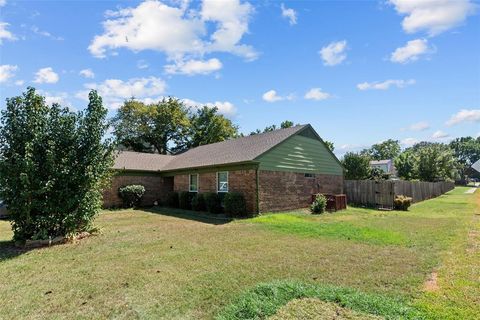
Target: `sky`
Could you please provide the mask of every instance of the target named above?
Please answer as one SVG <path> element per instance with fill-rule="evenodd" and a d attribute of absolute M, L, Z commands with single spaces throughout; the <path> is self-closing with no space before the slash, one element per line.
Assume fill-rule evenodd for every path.
<path fill-rule="evenodd" d="M 47 103 L 57 102 L 74 110 L 82 110 L 87 104 L 86 98 L 90 89 L 97 89 L 112 117 L 124 100 L 132 97 L 150 103 L 171 95 L 183 100 L 188 106 L 215 105 L 245 133 L 287 120 L 302 124 L 310 123 L 323 138 L 334 143 L 337 155 L 361 149 L 390 138 L 398 139 L 405 148 L 421 140 L 445 142 L 460 136 L 480 136 L 480 2 L 460 0 L 298 1 L 242 1 L 234 0 L 170 1 L 24 1 L 0 0 L 0 110 L 5 108 L 5 98 L 19 95 L 30 85 L 46 97 Z"/>

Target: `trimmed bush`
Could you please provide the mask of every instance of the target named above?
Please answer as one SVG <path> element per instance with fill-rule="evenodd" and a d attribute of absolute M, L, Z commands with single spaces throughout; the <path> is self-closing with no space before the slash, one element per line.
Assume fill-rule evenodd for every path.
<path fill-rule="evenodd" d="M 165 202 L 166 206 L 173 208 L 178 208 L 179 206 L 179 194 L 176 192 L 170 192 L 167 196 L 166 200 Z"/>
<path fill-rule="evenodd" d="M 408 211 L 408 209 L 411 205 L 412 201 L 412 199 L 413 198 L 402 195 L 399 195 L 395 197 L 394 202 L 394 208 L 395 210 Z"/>
<path fill-rule="evenodd" d="M 224 201 L 224 207 L 225 213 L 226 213 L 234 217 L 244 217 L 247 215 L 246 202 L 244 196 L 240 193 L 232 192 L 226 194 L 223 201 Z"/>
<path fill-rule="evenodd" d="M 123 202 L 123 206 L 126 208 L 138 207 L 145 192 L 145 187 L 142 185 L 129 185 L 119 188 L 119 195 Z"/>
<path fill-rule="evenodd" d="M 181 191 L 179 194 L 179 208 L 187 210 L 189 210 L 191 209 L 191 205 L 192 195 L 190 192 L 186 191 Z"/>
<path fill-rule="evenodd" d="M 317 194 L 314 201 L 311 205 L 310 207 L 310 211 L 314 214 L 319 214 L 324 213 L 326 208 L 327 202 L 327 198 L 322 194 Z"/>
<path fill-rule="evenodd" d="M 192 209 L 196 211 L 205 211 L 206 209 L 206 205 L 205 198 L 203 194 L 200 193 L 193 196 L 191 204 L 192 205 Z"/>
<path fill-rule="evenodd" d="M 204 195 L 206 207 L 207 211 L 211 213 L 221 213 L 222 210 L 220 196 L 216 193 L 205 193 Z"/>

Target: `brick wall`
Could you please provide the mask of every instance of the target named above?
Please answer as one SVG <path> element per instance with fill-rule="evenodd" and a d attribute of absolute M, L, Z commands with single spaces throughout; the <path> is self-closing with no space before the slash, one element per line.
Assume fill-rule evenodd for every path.
<path fill-rule="evenodd" d="M 110 187 L 104 190 L 103 194 L 104 208 L 118 207 L 122 207 L 122 201 L 118 194 L 118 189 L 126 185 L 139 184 L 144 186 L 146 190 L 141 203 L 142 206 L 151 206 L 156 200 L 164 201 L 167 194 L 173 190 L 173 179 L 168 177 L 163 177 L 155 175 L 136 175 L 122 174 L 113 177 Z"/>
<path fill-rule="evenodd" d="M 327 175 L 316 174 L 314 179 L 305 177 L 304 173 L 300 173 L 273 171 L 259 171 L 259 202 L 260 212 L 267 212 L 289 210 L 308 207 L 310 203 L 312 194 L 321 193 L 330 193 L 339 194 L 343 193 L 343 176 Z"/>
<path fill-rule="evenodd" d="M 255 170 L 250 169 L 248 170 L 241 170 L 229 171 L 229 192 L 238 192 L 243 194 L 245 198 L 248 212 L 257 212 L 256 205 L 256 175 Z M 217 192 L 217 171 L 210 172 L 199 173 L 199 180 L 198 184 L 200 193 Z M 174 176 L 174 189 L 176 192 L 189 190 L 189 174 L 183 174 Z"/>

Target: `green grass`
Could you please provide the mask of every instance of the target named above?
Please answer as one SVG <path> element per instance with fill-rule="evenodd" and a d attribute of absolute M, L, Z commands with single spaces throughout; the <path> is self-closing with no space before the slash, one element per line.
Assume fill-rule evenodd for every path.
<path fill-rule="evenodd" d="M 192 213 L 160 209 L 156 212 L 136 210 L 104 211 L 95 222 L 101 233 L 77 242 L 48 248 L 26 251 L 13 248 L 10 240 L 12 236 L 9 223 L 0 220 L 0 319 L 79 319 L 102 318 L 141 319 L 210 319 L 224 312 L 261 283 L 282 283 L 286 280 L 320 292 L 326 288 L 367 298 L 348 302 L 351 309 L 373 311 L 354 304 L 381 296 L 382 301 L 394 301 L 399 308 L 418 309 L 431 319 L 480 319 L 479 251 L 480 240 L 476 232 L 480 232 L 480 227 L 475 214 L 480 206 L 480 192 L 470 195 L 462 193 L 469 188 L 458 188 L 446 195 L 414 205 L 409 212 L 388 212 L 357 208 L 331 214 L 315 216 L 297 212 L 263 216 L 254 219 L 234 221 L 211 219 L 207 216 L 197 218 Z M 425 293 L 422 286 L 433 270 L 438 272 L 439 291 Z M 384 309 L 373 308 L 385 316 L 396 314 L 394 308 Z"/>
<path fill-rule="evenodd" d="M 330 222 L 323 223 L 317 219 L 305 215 L 285 214 L 273 214 L 256 217 L 248 222 L 264 225 L 266 228 L 286 234 L 293 234 L 308 237 L 326 237 L 376 244 L 389 245 L 393 244 L 398 245 L 407 243 L 407 238 L 401 233 L 392 231 L 388 231 L 378 228 L 373 228 L 366 226 L 358 226 L 352 223 L 346 221 Z"/>
<path fill-rule="evenodd" d="M 345 308 L 363 313 L 381 316 L 387 319 L 421 319 L 422 317 L 416 309 L 410 307 L 400 300 L 379 295 L 363 293 L 357 290 L 314 284 L 309 284 L 290 281 L 272 282 L 271 283 L 261 284 L 243 294 L 221 312 L 215 319 L 220 320 L 264 319 L 277 313 L 280 308 L 295 299 L 312 298 L 316 298 L 322 301 L 333 302 Z"/>

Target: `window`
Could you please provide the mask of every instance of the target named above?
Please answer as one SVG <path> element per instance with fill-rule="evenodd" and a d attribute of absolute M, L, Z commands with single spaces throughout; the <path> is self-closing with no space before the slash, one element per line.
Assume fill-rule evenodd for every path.
<path fill-rule="evenodd" d="M 304 174 L 305 178 L 315 178 L 315 174 L 311 173 L 306 173 Z"/>
<path fill-rule="evenodd" d="M 228 172 L 218 172 L 217 175 L 217 192 L 228 192 Z"/>
<path fill-rule="evenodd" d="M 189 177 L 189 191 L 192 192 L 198 192 L 198 174 L 191 174 Z"/>

